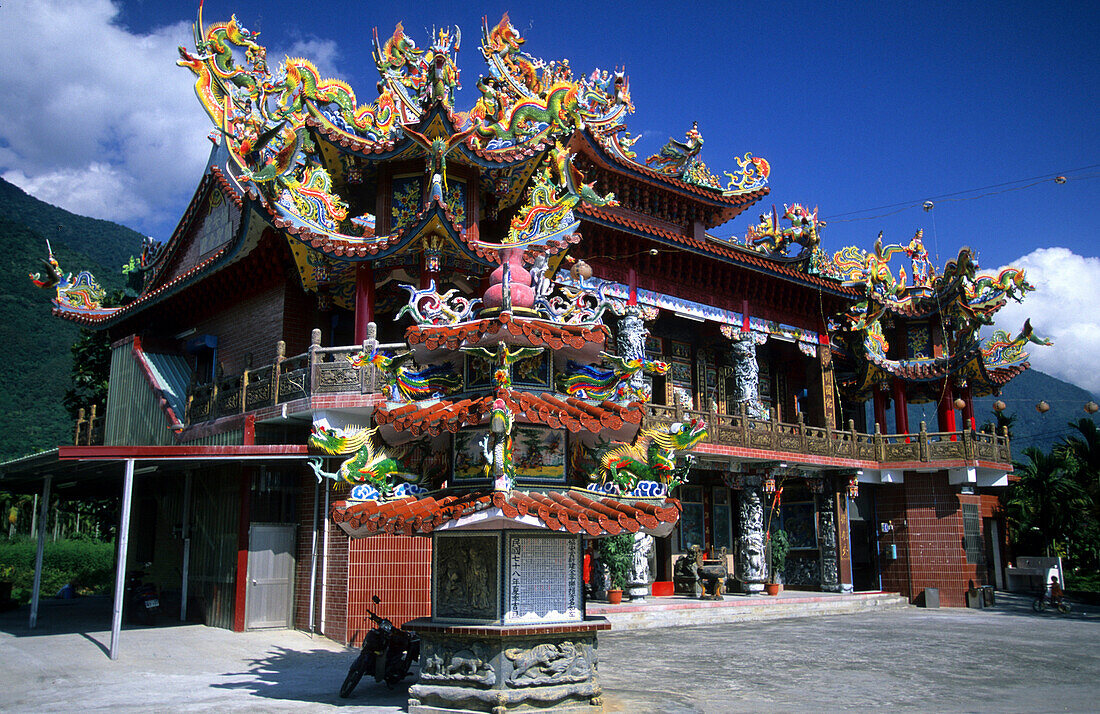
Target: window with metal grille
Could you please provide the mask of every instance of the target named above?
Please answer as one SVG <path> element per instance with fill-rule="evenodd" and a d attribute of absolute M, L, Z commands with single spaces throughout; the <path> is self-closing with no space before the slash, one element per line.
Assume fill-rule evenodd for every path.
<path fill-rule="evenodd" d="M 968 564 L 985 564 L 984 548 L 981 533 L 981 524 L 979 507 L 974 504 L 962 504 L 962 510 L 964 533 L 964 545 Z"/>

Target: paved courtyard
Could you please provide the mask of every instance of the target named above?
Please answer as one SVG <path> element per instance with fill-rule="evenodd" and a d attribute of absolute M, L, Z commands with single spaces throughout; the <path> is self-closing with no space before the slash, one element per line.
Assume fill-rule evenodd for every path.
<path fill-rule="evenodd" d="M 655 712 L 820 711 L 883 709 L 914 711 L 1096 711 L 1100 695 L 1100 608 L 1077 607 L 1071 616 L 1032 613 L 1027 598 L 999 598 L 996 610 L 899 610 L 862 614 L 612 633 L 600 636 L 600 669 L 608 712 Z M 0 710 L 17 712 L 64 711 L 312 711 L 336 709 L 393 713 L 401 711 L 406 698 L 403 686 L 392 691 L 365 680 L 349 701 L 335 696 L 354 652 L 325 639 L 291 631 L 236 633 L 193 625 L 123 630 L 121 659 L 112 663 L 103 653 L 109 641 L 106 611 L 81 612 L 81 606 L 44 606 L 38 631 L 26 630 L 26 609 L 0 615 Z"/>

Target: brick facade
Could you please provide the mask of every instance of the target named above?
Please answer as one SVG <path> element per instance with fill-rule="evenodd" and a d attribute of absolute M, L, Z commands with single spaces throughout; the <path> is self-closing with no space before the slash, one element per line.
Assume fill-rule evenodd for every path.
<path fill-rule="evenodd" d="M 987 565 L 968 562 L 964 541 L 962 504 L 980 505 L 981 496 L 960 495 L 958 486 L 949 484 L 946 472 L 928 473 L 906 472 L 903 484 L 882 486 L 878 493 L 878 519 L 893 524 L 893 530 L 882 538 L 883 549 L 892 544 L 897 547 L 897 560 L 883 560 L 881 569 L 883 588 L 888 591 L 897 591 L 914 600 L 927 588 L 938 588 L 941 605 L 952 607 L 966 606 L 966 590 L 972 580 L 975 585 L 987 584 Z"/>

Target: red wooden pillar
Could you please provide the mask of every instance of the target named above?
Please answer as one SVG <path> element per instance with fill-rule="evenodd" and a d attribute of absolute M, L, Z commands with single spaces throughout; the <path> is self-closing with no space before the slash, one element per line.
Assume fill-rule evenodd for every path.
<path fill-rule="evenodd" d="M 361 344 L 367 338 L 367 324 L 374 321 L 375 280 L 372 262 L 362 262 L 357 265 L 356 272 L 355 328 L 355 344 Z"/>
<path fill-rule="evenodd" d="M 636 270 L 633 266 L 628 269 L 628 280 L 629 286 L 628 305 L 637 305 L 637 279 Z"/>
<path fill-rule="evenodd" d="M 877 386 L 873 389 L 873 397 L 874 419 L 876 425 L 878 425 L 880 433 L 887 433 L 886 412 L 886 398 L 885 391 L 881 388 Z"/>
<path fill-rule="evenodd" d="M 973 431 L 977 430 L 974 412 L 972 392 L 971 388 L 968 383 L 967 387 L 962 387 L 960 395 L 965 404 L 962 411 L 963 425 L 963 429 L 969 429 Z"/>
<path fill-rule="evenodd" d="M 895 377 L 892 384 L 896 427 L 896 433 L 903 434 L 911 433 L 908 420 L 907 401 L 905 391 L 905 385 L 903 381 Z"/>
<path fill-rule="evenodd" d="M 939 431 L 944 432 L 955 432 L 957 427 L 954 403 L 954 395 L 950 380 L 945 380 L 938 404 L 938 417 Z M 951 439 L 955 440 L 956 436 Z"/>

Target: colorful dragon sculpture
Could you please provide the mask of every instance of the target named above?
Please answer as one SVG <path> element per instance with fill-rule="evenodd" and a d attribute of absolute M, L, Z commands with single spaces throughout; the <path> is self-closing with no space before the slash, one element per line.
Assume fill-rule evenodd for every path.
<path fill-rule="evenodd" d="M 471 300 L 458 295 L 458 289 L 451 289 L 441 295 L 437 291 L 435 282 L 432 278 L 427 289 L 419 289 L 407 284 L 400 284 L 401 288 L 409 292 L 410 296 L 408 303 L 400 309 L 394 317 L 395 322 L 408 313 L 418 325 L 427 325 L 456 324 L 470 319 L 476 307 L 482 303 L 480 298 Z"/>
<path fill-rule="evenodd" d="M 495 490 L 510 490 L 514 484 L 515 476 L 515 468 L 513 460 L 513 441 L 512 432 L 514 420 L 513 415 L 502 399 L 495 399 L 492 404 L 489 421 L 489 431 L 482 439 L 480 444 L 485 462 L 485 476 L 493 478 Z"/>
<path fill-rule="evenodd" d="M 512 384 L 511 371 L 512 365 L 519 361 L 539 355 L 543 352 L 544 347 L 522 347 L 512 350 L 503 342 L 499 342 L 495 350 L 490 350 L 484 347 L 471 347 L 461 348 L 463 352 L 473 357 L 487 361 L 494 367 L 492 381 L 497 388 L 504 389 L 511 388 Z"/>
<path fill-rule="evenodd" d="M 617 486 L 621 493 L 630 493 L 642 481 L 652 481 L 666 485 L 670 490 L 685 481 L 693 462 L 691 455 L 685 456 L 681 465 L 676 463 L 677 451 L 689 450 L 707 436 L 706 425 L 702 420 L 694 419 L 687 422 L 671 424 L 665 431 L 645 429 L 640 432 L 633 443 L 613 442 L 596 451 L 597 470 L 590 476 L 590 480 L 604 484 Z"/>
<path fill-rule="evenodd" d="M 777 210 L 773 207 L 772 213 L 761 214 L 757 225 L 750 227 L 746 235 L 746 243 L 757 251 L 779 256 L 787 256 L 792 243 L 801 246 L 800 256 L 805 256 L 817 249 L 821 240 L 819 230 L 827 224 L 819 220 L 817 207 L 811 212 L 799 202 L 789 206 L 784 204 L 785 212 L 781 217 L 792 224 L 789 228 L 779 228 Z"/>
<path fill-rule="evenodd" d="M 429 366 L 416 371 L 411 351 L 390 357 L 376 347 L 368 354 L 362 350 L 346 357 L 356 370 L 368 365 L 374 366 L 382 376 L 392 401 L 414 401 L 448 395 L 462 388 L 462 378 L 453 371 L 450 363 Z"/>
<path fill-rule="evenodd" d="M 652 395 L 647 391 L 637 390 L 630 387 L 630 378 L 639 371 L 653 375 L 665 375 L 671 367 L 669 363 L 656 360 L 644 359 L 629 360 L 602 352 L 603 359 L 612 369 L 606 369 L 593 365 L 582 365 L 570 360 L 567 364 L 567 371 L 560 380 L 561 387 L 566 393 L 580 398 L 601 401 L 606 400 L 648 402 Z"/>
<path fill-rule="evenodd" d="M 1035 333 L 1028 318 L 1016 337 L 1011 337 L 1007 331 L 1001 330 L 994 331 L 982 346 L 983 359 L 987 367 L 994 368 L 1015 365 L 1026 361 L 1029 355 L 1023 349 L 1029 342 L 1041 346 L 1053 346 L 1053 340 L 1039 337 Z"/>
<path fill-rule="evenodd" d="M 396 478 L 415 485 L 421 476 L 410 472 L 397 460 L 387 455 L 385 451 L 374 447 L 373 438 L 379 430 L 354 427 L 343 429 L 314 425 L 309 441 L 310 447 L 330 455 L 352 455 L 344 461 L 336 472 L 323 471 L 321 458 L 312 458 L 308 462 L 319 481 L 327 478 L 337 483 L 368 484 L 384 496 L 393 496 Z"/>
<path fill-rule="evenodd" d="M 63 271 L 53 254 L 51 246 L 47 240 L 47 259 L 39 259 L 45 270 L 45 277 L 41 272 L 28 275 L 32 282 L 37 287 L 45 289 L 56 288 L 55 304 L 59 307 L 66 307 L 84 311 L 100 311 L 104 309 L 101 304 L 105 296 L 105 292 L 98 284 L 90 272 L 82 271 L 74 275 Z"/>

